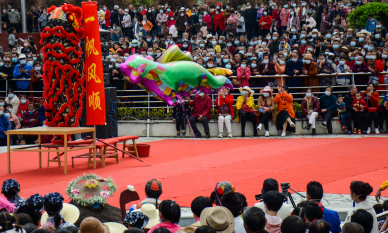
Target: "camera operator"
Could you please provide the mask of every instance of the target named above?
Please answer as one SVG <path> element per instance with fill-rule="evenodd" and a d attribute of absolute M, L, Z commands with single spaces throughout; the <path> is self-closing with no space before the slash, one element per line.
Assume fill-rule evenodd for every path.
<path fill-rule="evenodd" d="M 269 178 L 264 181 L 263 186 L 261 193 L 261 195 L 257 195 L 256 198 L 256 200 L 262 199 L 262 198 L 265 194 L 266 193 L 270 191 L 275 191 L 279 192 L 279 186 L 278 181 L 272 178 Z M 277 213 L 277 216 L 281 218 L 281 219 L 285 219 L 286 217 L 290 216 L 291 212 L 290 207 L 287 203 L 283 203 L 281 207 Z M 265 205 L 263 201 L 260 202 L 255 204 L 254 206 L 259 208 L 266 212 L 265 207 Z"/>

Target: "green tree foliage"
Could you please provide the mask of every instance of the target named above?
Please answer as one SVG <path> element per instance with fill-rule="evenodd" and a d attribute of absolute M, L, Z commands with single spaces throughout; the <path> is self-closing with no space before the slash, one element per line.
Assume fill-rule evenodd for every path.
<path fill-rule="evenodd" d="M 365 28 L 369 15 L 371 12 L 373 14 L 376 20 L 381 20 L 383 25 L 388 25 L 388 5 L 383 3 L 378 2 L 374 2 L 359 7 L 353 12 L 349 15 L 349 19 L 350 25 L 353 28 L 361 29 Z"/>

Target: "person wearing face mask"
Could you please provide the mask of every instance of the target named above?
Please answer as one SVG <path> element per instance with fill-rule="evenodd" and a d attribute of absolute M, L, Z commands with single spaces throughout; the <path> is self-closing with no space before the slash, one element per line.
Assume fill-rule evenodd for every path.
<path fill-rule="evenodd" d="M 379 231 L 379 226 L 378 228 L 376 213 L 373 207 L 373 205 L 368 199 L 367 201 L 367 196 L 371 194 L 373 192 L 373 188 L 369 183 L 365 183 L 362 181 L 356 181 L 356 180 L 351 182 L 350 187 L 350 196 L 351 200 L 353 203 L 353 207 L 347 214 L 345 221 L 345 223 L 350 222 L 351 222 L 352 218 L 352 215 L 358 210 L 365 210 L 371 214 L 373 218 L 372 229 L 369 233 L 378 233 Z"/>
<path fill-rule="evenodd" d="M 305 116 L 308 120 L 308 125 L 303 129 L 310 130 L 311 127 L 312 129 L 312 135 L 316 135 L 316 120 L 319 116 L 320 112 L 320 104 L 318 98 L 314 96 L 311 88 L 306 89 L 306 95 L 303 99 L 302 101 L 301 108 Z"/>
<path fill-rule="evenodd" d="M 7 116 L 5 115 L 4 114 L 4 106 L 0 106 L 0 147 L 3 146 L 7 146 L 7 137 L 6 135 L 8 130 L 11 130 L 11 125 Z"/>
<path fill-rule="evenodd" d="M 239 86 L 239 87 L 248 86 L 249 86 L 249 80 L 251 75 L 251 71 L 249 67 L 247 67 L 247 63 L 249 63 L 245 60 L 242 60 L 241 63 L 240 67 L 237 68 L 237 80 L 238 78 L 241 82 Z"/>
<path fill-rule="evenodd" d="M 8 89 L 8 94 L 6 98 L 5 97 L 5 102 L 12 105 L 12 114 L 16 115 L 17 114 L 20 103 L 20 101 L 16 94 L 14 93 L 13 89 L 9 88 Z"/>
<path fill-rule="evenodd" d="M 215 106 L 217 107 L 218 125 L 219 132 L 218 137 L 221 138 L 223 137 L 223 132 L 224 122 L 227 129 L 229 139 L 230 137 L 231 139 L 232 135 L 231 121 L 234 116 L 233 107 L 233 99 L 234 101 L 233 95 L 230 94 L 230 89 L 226 87 L 222 87 L 218 93 L 218 96 L 214 103 Z"/>
<path fill-rule="evenodd" d="M 22 122 L 23 127 L 28 128 L 37 127 L 39 124 L 39 112 L 34 110 L 36 109 L 35 108 L 33 103 L 29 103 L 28 106 L 28 111 L 24 113 L 23 117 Z M 33 136 L 27 135 L 29 136 L 24 136 L 26 139 L 26 143 L 29 144 L 33 144 L 37 137 L 38 136 Z"/>
<path fill-rule="evenodd" d="M 366 73 L 370 72 L 370 70 L 367 65 L 364 61 L 364 59 L 362 56 L 358 56 L 356 59 L 356 60 L 352 67 L 352 71 L 355 73 Z M 365 85 L 365 83 L 367 83 L 369 79 L 369 76 L 367 75 L 355 75 L 354 77 L 354 81 L 356 85 Z"/>
<path fill-rule="evenodd" d="M 117 24 L 115 25 L 119 26 L 119 12 L 118 12 L 120 7 L 118 5 L 114 5 L 114 9 L 111 13 L 110 11 L 110 24 L 112 25 Z"/>
<path fill-rule="evenodd" d="M 124 29 L 124 35 L 129 37 L 130 38 L 134 37 L 133 36 L 132 33 L 133 33 L 131 29 L 132 27 L 132 19 L 128 9 L 125 9 L 124 12 L 123 18 L 121 22 L 121 24 Z M 132 11 L 131 13 L 133 13 Z"/>
<path fill-rule="evenodd" d="M 246 22 L 245 18 L 241 13 L 240 11 L 237 11 L 236 15 L 237 19 L 237 25 L 236 23 L 237 31 L 237 36 L 245 35 L 246 29 Z"/>
<path fill-rule="evenodd" d="M 210 138 L 210 134 L 208 122 L 211 118 L 211 111 L 212 101 L 210 97 L 208 95 L 201 91 L 199 91 L 197 96 L 192 101 L 190 97 L 187 97 L 189 106 L 194 108 L 192 114 L 189 119 L 190 125 L 193 131 L 196 138 L 201 138 L 201 134 L 199 130 L 197 129 L 196 122 L 199 121 L 202 123 L 205 132 L 206 138 Z"/>
<path fill-rule="evenodd" d="M 1 78 L 6 79 L 13 79 L 13 75 L 14 65 L 12 63 L 10 58 L 6 57 L 3 61 L 4 65 L 0 67 L 0 73 L 2 73 Z"/>
<path fill-rule="evenodd" d="M 158 34 L 162 33 L 161 32 L 162 26 L 161 28 L 162 24 L 162 23 L 166 23 L 168 19 L 167 15 L 164 13 L 163 9 L 160 9 L 158 15 L 157 13 L 156 19 Z"/>
<path fill-rule="evenodd" d="M 190 31 L 192 35 L 196 35 L 198 30 L 197 31 L 197 26 L 199 23 L 199 15 L 196 10 L 197 9 L 194 9 L 190 12 L 192 12 L 191 15 L 188 20 L 188 26 L 190 27 Z"/>
<path fill-rule="evenodd" d="M 375 20 L 373 15 L 371 12 L 369 15 L 369 19 L 367 20 L 365 30 L 366 30 L 371 33 L 373 33 L 376 28 L 377 22 L 376 18 Z"/>
<path fill-rule="evenodd" d="M 33 65 L 34 68 L 31 70 L 30 75 L 31 80 L 30 87 L 30 91 L 38 91 L 42 90 L 42 73 L 43 75 L 42 67 L 42 63 L 38 61 L 35 61 Z M 31 92 L 31 97 L 34 97 L 34 92 Z"/>
<path fill-rule="evenodd" d="M 297 31 L 296 28 L 298 28 L 300 23 L 300 21 L 299 17 L 294 10 L 295 9 L 291 9 L 290 11 L 289 18 L 287 24 L 287 31 L 289 31 L 291 35 L 290 34 L 290 38 L 294 40 L 295 42 L 298 38 L 297 37 Z M 293 35 L 296 35 L 295 39 L 293 36 Z"/>
<path fill-rule="evenodd" d="M 176 126 L 177 133 L 177 137 L 184 136 L 182 137 L 186 136 L 186 128 L 187 118 L 190 117 L 190 108 L 187 102 L 186 103 L 183 99 L 181 100 L 177 99 L 177 100 L 173 108 L 173 111 L 171 117 L 173 122 L 175 122 Z"/>
<path fill-rule="evenodd" d="M 12 114 L 12 105 L 6 104 L 8 105 L 4 106 L 5 110 L 4 111 L 5 116 L 7 116 L 11 125 L 11 130 L 18 129 L 22 128 L 21 127 L 21 124 L 18 117 L 16 115 Z M 10 137 L 12 138 L 12 145 L 15 145 L 16 143 L 16 137 L 14 138 Z"/>
<path fill-rule="evenodd" d="M 124 86 L 124 82 L 115 80 L 113 79 L 118 79 L 122 80 L 124 76 L 120 68 L 120 65 L 122 62 L 120 58 L 117 58 L 113 64 L 113 67 L 109 68 L 109 80 L 105 80 L 105 84 L 106 86 L 110 86 L 117 87 L 118 90 L 123 90 Z M 109 82 L 109 83 L 106 82 L 110 81 Z"/>
<path fill-rule="evenodd" d="M 261 35 L 267 35 L 271 28 L 272 22 L 272 18 L 269 14 L 268 10 L 264 10 L 262 15 L 259 21 L 259 23 L 261 30 Z"/>
<path fill-rule="evenodd" d="M 111 23 L 110 18 L 111 18 L 111 14 L 110 10 L 107 9 L 106 5 L 103 5 L 103 9 L 105 16 L 105 28 L 103 26 L 103 29 L 106 29 L 110 27 L 111 27 Z"/>
<path fill-rule="evenodd" d="M 210 28 L 211 30 L 211 23 L 212 19 L 210 14 L 209 14 L 207 10 L 206 10 L 203 12 L 203 16 L 202 21 L 206 23 L 207 25 L 207 30 L 209 34 L 211 32 Z"/>
<path fill-rule="evenodd" d="M 286 136 L 286 131 L 293 132 L 295 132 L 295 114 L 293 106 L 293 98 L 292 94 L 289 94 L 289 91 L 288 86 L 284 85 L 285 86 L 278 86 L 278 92 L 275 97 L 274 101 L 277 105 L 278 113 L 276 121 L 276 125 L 278 130 L 282 130 L 282 132 L 281 136 L 284 137 Z"/>
<path fill-rule="evenodd" d="M 30 79 L 30 71 L 31 71 L 33 67 L 29 64 L 27 64 L 26 57 L 26 55 L 24 54 L 20 54 L 19 56 L 19 60 L 20 64 L 17 64 L 14 69 L 13 74 L 14 78 L 17 79 Z M 29 88 L 30 84 L 30 81 L 16 81 L 16 87 L 19 89 L 25 90 Z"/>
<path fill-rule="evenodd" d="M 113 25 L 113 27 L 114 28 L 110 29 L 111 34 L 110 34 L 113 41 L 114 42 L 118 42 L 121 37 L 123 37 L 122 32 L 120 26 L 119 28 L 115 22 Z"/>
<path fill-rule="evenodd" d="M 177 17 L 175 22 L 175 26 L 178 31 L 178 37 L 182 37 L 182 35 L 185 31 L 187 26 L 187 21 L 188 21 L 186 16 L 184 10 L 180 10 L 179 14 L 178 12 L 178 17 Z"/>
<path fill-rule="evenodd" d="M 276 75 L 275 65 L 271 62 L 269 54 L 265 54 L 259 65 L 258 70 L 260 75 Z M 265 86 L 269 85 L 274 82 L 274 79 L 272 78 L 260 78 L 258 84 L 258 86 Z"/>
<path fill-rule="evenodd" d="M 333 87 L 329 86 L 325 89 L 325 95 L 321 96 L 319 100 L 320 106 L 321 115 L 323 118 L 323 123 L 320 125 L 324 128 L 327 128 L 329 134 L 332 134 L 332 120 L 331 122 L 332 117 L 336 116 L 337 114 L 337 110 L 336 106 L 337 100 L 336 96 L 332 94 L 332 88 Z"/>
<path fill-rule="evenodd" d="M 286 60 L 287 58 L 283 56 L 282 58 L 274 59 L 273 60 L 273 64 L 275 65 L 275 69 L 278 75 L 281 75 L 285 73 L 286 65 Z M 281 78 L 279 77 L 280 78 L 276 78 L 275 81 L 276 83 L 274 84 L 278 86 L 282 85 Z M 284 82 L 285 82 L 284 78 L 283 81 Z"/>
<path fill-rule="evenodd" d="M 254 91 L 249 88 L 248 86 L 243 86 L 245 87 L 240 87 L 239 90 L 241 94 L 237 99 L 235 106 L 238 114 L 236 117 L 236 122 L 238 123 L 241 119 L 241 137 L 245 137 L 245 128 L 246 122 L 248 119 L 252 122 L 253 128 L 253 133 L 256 138 L 257 134 L 257 131 L 256 126 L 257 128 L 258 115 L 258 111 L 254 109 L 254 96 L 253 98 Z"/>
<path fill-rule="evenodd" d="M 275 32 L 274 32 L 272 37 L 272 41 L 270 42 L 268 46 L 270 50 L 270 55 L 272 55 L 277 52 L 279 52 L 280 39 L 279 38 L 279 33 Z M 267 40 L 269 36 L 267 34 Z"/>
<path fill-rule="evenodd" d="M 293 53 L 290 60 L 286 62 L 286 68 L 285 73 L 289 76 L 295 76 L 292 78 L 286 78 L 286 80 L 287 86 L 292 87 L 300 87 L 302 84 L 302 79 L 298 77 L 294 77 L 296 76 L 303 75 L 303 63 L 299 58 L 299 54 L 295 53 Z"/>
<path fill-rule="evenodd" d="M 279 23 L 281 27 L 279 28 L 278 26 L 278 30 L 279 34 L 282 34 L 283 30 L 286 30 L 287 28 L 287 22 L 289 14 L 288 4 L 286 4 L 281 10 L 279 16 L 280 23 L 279 21 L 278 25 L 279 27 Z"/>
<path fill-rule="evenodd" d="M 276 106 L 274 100 L 273 94 L 273 90 L 269 86 L 265 86 L 264 89 L 260 90 L 260 94 L 261 94 L 258 99 L 257 106 L 259 110 L 259 115 L 260 123 L 257 127 L 258 130 L 262 130 L 262 126 L 264 125 L 265 133 L 265 137 L 269 137 L 269 126 L 268 124 L 270 119 L 272 118 L 272 122 L 274 126 L 276 123 L 276 119 L 277 115 L 276 110 Z"/>
<path fill-rule="evenodd" d="M 213 30 L 212 34 L 220 36 L 223 35 L 223 31 L 225 30 L 225 19 L 222 12 L 221 11 L 222 4 L 221 3 L 217 3 L 217 7 L 216 10 L 212 11 L 211 15 L 213 16 L 213 20 L 212 18 L 213 24 Z"/>
<path fill-rule="evenodd" d="M 302 86 L 306 86 L 304 87 L 311 86 L 319 86 L 319 84 L 317 74 L 318 74 L 317 67 L 316 63 L 315 63 L 311 54 L 306 54 L 303 58 L 303 68 L 302 70 L 304 75 L 308 75 L 308 77 L 303 78 Z M 312 91 L 317 92 L 320 90 L 317 88 L 316 88 Z"/>
<path fill-rule="evenodd" d="M 28 104 L 30 103 L 25 94 L 22 94 L 20 99 L 20 103 L 18 107 L 17 116 L 21 120 L 23 119 L 24 115 L 28 110 Z"/>
<path fill-rule="evenodd" d="M 321 53 L 318 58 L 317 64 L 317 68 L 318 74 L 331 74 L 335 72 L 335 71 L 333 68 L 332 64 L 328 63 L 326 59 L 325 54 Z M 319 86 L 331 86 L 332 84 L 332 77 L 330 76 L 319 76 L 318 80 L 319 82 Z"/>

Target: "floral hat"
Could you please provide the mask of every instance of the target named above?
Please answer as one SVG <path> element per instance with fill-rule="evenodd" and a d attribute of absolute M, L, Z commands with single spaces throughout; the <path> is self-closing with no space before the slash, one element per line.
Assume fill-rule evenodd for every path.
<path fill-rule="evenodd" d="M 19 193 L 20 189 L 20 184 L 14 179 L 8 179 L 3 182 L 2 189 L 2 193 L 7 192 L 12 188 L 15 187 L 17 187 Z"/>
<path fill-rule="evenodd" d="M 85 174 L 82 176 L 80 176 L 70 182 L 66 190 L 66 192 L 69 196 L 71 200 L 77 204 L 84 206 L 102 205 L 106 205 L 106 199 L 111 196 L 117 191 L 117 187 L 114 182 L 111 178 L 102 178 L 95 174 L 91 173 L 89 174 Z"/>
<path fill-rule="evenodd" d="M 43 205 L 43 197 L 39 194 L 35 194 L 33 195 L 28 198 L 27 197 L 26 204 L 27 204 L 35 208 L 36 209 L 41 209 Z"/>
<path fill-rule="evenodd" d="M 129 224 L 130 226 L 134 226 L 140 221 L 144 222 L 143 223 L 140 229 L 142 229 L 147 225 L 149 221 L 149 217 L 144 214 L 141 212 L 130 212 L 132 213 L 127 213 L 125 217 L 123 222 L 126 224 Z"/>
<path fill-rule="evenodd" d="M 223 195 L 227 192 L 231 191 L 236 192 L 237 190 L 230 182 L 226 181 L 222 182 L 217 183 L 216 188 L 218 195 L 222 196 Z"/>
<path fill-rule="evenodd" d="M 53 193 L 49 193 L 44 196 L 43 201 L 44 202 L 49 201 L 52 205 L 56 205 L 59 202 L 63 202 L 64 200 L 63 196 L 60 193 L 56 192 L 51 192 Z"/>

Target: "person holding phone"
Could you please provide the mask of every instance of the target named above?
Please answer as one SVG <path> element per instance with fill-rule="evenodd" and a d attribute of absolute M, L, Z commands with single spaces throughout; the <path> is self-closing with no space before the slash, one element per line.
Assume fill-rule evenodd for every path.
<path fill-rule="evenodd" d="M 258 99 L 257 105 L 259 109 L 259 115 L 260 123 L 257 128 L 258 130 L 262 130 L 262 126 L 264 125 L 265 131 L 265 137 L 269 137 L 269 127 L 268 123 L 271 118 L 274 125 L 276 124 L 276 115 L 277 117 L 276 110 L 276 106 L 274 100 L 273 94 L 273 90 L 269 86 L 265 86 L 264 89 L 260 90 L 261 95 Z"/>
<path fill-rule="evenodd" d="M 239 120 L 241 117 L 241 137 L 245 137 L 245 127 L 247 119 L 248 119 L 252 122 L 253 128 L 253 132 L 255 137 L 257 136 L 257 132 L 256 128 L 258 117 L 258 111 L 254 109 L 254 96 L 253 98 L 254 91 L 247 86 L 246 86 L 239 88 L 239 90 L 241 94 L 237 99 L 235 106 L 237 110 L 238 114 L 238 115 L 236 119 L 237 124 Z"/>

